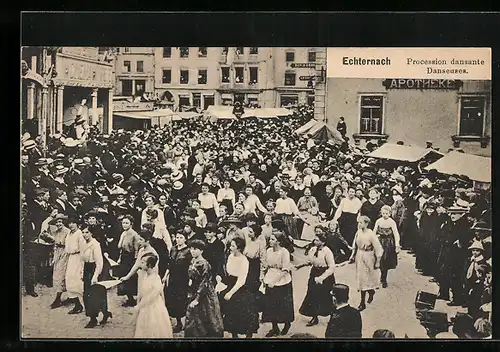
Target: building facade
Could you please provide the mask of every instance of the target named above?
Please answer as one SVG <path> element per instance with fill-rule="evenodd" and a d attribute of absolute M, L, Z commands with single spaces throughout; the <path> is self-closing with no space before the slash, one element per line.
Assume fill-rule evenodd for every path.
<path fill-rule="evenodd" d="M 381 139 L 394 143 L 401 140 L 406 144 L 425 146 L 428 140 L 442 152 L 446 152 L 451 148 L 461 148 L 467 153 L 487 156 L 491 155 L 491 81 L 426 80 L 406 79 L 373 79 L 329 78 L 327 82 L 327 98 L 326 113 L 330 124 L 336 125 L 339 117 L 344 116 L 349 135 L 358 144 L 364 144 L 367 140 Z"/>
<path fill-rule="evenodd" d="M 295 106 L 301 104 L 314 104 L 315 95 L 314 83 L 299 79 L 303 76 L 314 76 L 318 64 L 315 48 L 275 48 L 253 47 L 164 47 L 155 49 L 155 92 L 164 101 L 171 102 L 173 106 L 195 106 L 204 110 L 211 105 L 231 105 L 238 101 L 246 105 L 268 107 Z"/>
<path fill-rule="evenodd" d="M 108 132 L 112 129 L 114 74 L 114 63 L 96 47 L 31 47 L 22 49 L 22 58 L 32 75 L 24 75 L 22 96 L 25 94 L 23 114 L 27 123 L 31 120 L 37 120 L 36 134 L 40 134 L 44 139 L 48 135 L 62 133 L 65 125 L 69 125 L 73 123 L 77 114 L 82 116 L 90 124 L 99 126 L 101 131 Z M 33 75 L 42 79 L 32 79 Z"/>
<path fill-rule="evenodd" d="M 145 93 L 150 94 L 154 92 L 155 84 L 155 52 L 154 48 L 148 47 L 118 47 L 115 62 L 115 77 L 116 81 L 115 88 L 115 96 L 141 96 Z"/>

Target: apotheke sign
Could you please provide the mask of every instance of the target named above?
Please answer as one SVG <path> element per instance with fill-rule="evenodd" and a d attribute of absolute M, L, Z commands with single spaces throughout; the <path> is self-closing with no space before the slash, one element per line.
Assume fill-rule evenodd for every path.
<path fill-rule="evenodd" d="M 385 79 L 382 84 L 387 89 L 397 89 L 420 90 L 424 90 L 428 89 L 435 90 L 457 90 L 461 88 L 464 83 L 460 80 L 434 79 Z"/>

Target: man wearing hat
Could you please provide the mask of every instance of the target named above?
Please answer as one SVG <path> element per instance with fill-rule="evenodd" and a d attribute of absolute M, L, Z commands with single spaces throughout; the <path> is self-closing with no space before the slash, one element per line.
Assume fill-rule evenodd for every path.
<path fill-rule="evenodd" d="M 360 312 L 355 308 L 351 307 L 348 302 L 349 300 L 349 286 L 342 284 L 334 284 L 331 293 L 333 297 L 333 305 L 335 308 L 330 317 L 325 333 L 325 338 L 362 338 L 362 321 Z"/>
<path fill-rule="evenodd" d="M 24 201 L 24 194 L 22 194 L 21 211 L 21 226 L 22 248 L 23 270 L 22 269 L 24 287 L 27 295 L 34 297 L 38 297 L 38 295 L 35 291 L 36 267 L 37 262 L 36 257 L 37 253 L 36 248 L 33 242 L 37 236 L 34 224 L 30 218 L 30 214 L 27 208 L 27 205 Z"/>
<path fill-rule="evenodd" d="M 464 215 L 468 209 L 456 206 L 452 206 L 447 209 L 450 218 L 442 225 L 440 237 L 442 238 L 442 243 L 440 253 L 438 260 L 439 279 L 438 280 L 440 288 L 439 299 L 449 300 L 449 291 L 451 288 L 452 296 L 452 301 L 447 304 L 450 306 L 459 306 L 463 305 L 465 300 L 464 279 L 464 272 L 467 264 L 468 250 L 467 248 L 472 240 L 472 233 L 470 229 L 470 225 Z"/>

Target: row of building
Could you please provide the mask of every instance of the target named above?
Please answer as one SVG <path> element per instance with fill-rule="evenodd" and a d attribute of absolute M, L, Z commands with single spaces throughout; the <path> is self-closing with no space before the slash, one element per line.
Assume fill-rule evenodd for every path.
<path fill-rule="evenodd" d="M 408 144 L 425 145 L 428 140 L 445 152 L 450 148 L 462 148 L 467 152 L 483 155 L 491 155 L 491 81 L 466 81 L 395 79 L 359 79 L 325 78 L 326 48 L 212 47 L 121 47 L 117 48 L 77 47 L 30 47 L 21 49 L 24 68 L 22 84 L 22 119 L 26 129 L 32 129 L 32 135 L 44 130 L 50 135 L 63 131 L 63 127 L 72 123 L 77 115 L 81 115 L 106 133 L 118 126 L 119 114 L 154 110 L 161 106 L 180 112 L 185 108 L 202 110 L 211 105 L 232 105 L 237 101 L 247 105 L 265 107 L 291 107 L 303 104 L 314 105 L 315 118 L 334 125 L 342 115 L 347 123 L 347 135 L 361 146 L 369 140 L 404 141 Z"/>
<path fill-rule="evenodd" d="M 266 107 L 277 107 L 296 106 L 302 104 L 314 105 L 314 81 L 300 80 L 301 76 L 314 76 L 318 65 L 325 65 L 325 61 L 318 61 L 317 52 L 325 49 L 319 48 L 219 47 L 163 47 L 159 48 L 141 47 L 120 47 L 116 59 L 116 85 L 115 94 L 121 96 L 152 94 L 174 107 L 191 106 L 204 109 L 211 105 L 231 105 L 238 101 L 244 104 Z"/>

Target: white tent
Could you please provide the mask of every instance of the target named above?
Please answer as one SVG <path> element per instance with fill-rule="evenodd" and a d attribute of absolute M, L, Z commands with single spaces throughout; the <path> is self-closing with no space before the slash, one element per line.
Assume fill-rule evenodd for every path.
<path fill-rule="evenodd" d="M 307 132 L 314 126 L 318 123 L 318 121 L 314 119 L 312 119 L 304 125 L 297 129 L 294 133 L 299 135 L 304 134 Z"/>
<path fill-rule="evenodd" d="M 447 154 L 437 161 L 425 167 L 425 170 L 432 170 L 434 169 L 438 172 L 443 174 L 465 176 L 474 181 L 486 183 L 491 183 L 491 157 L 485 157 L 452 151 Z"/>
<path fill-rule="evenodd" d="M 438 156 L 444 155 L 432 149 L 428 149 L 417 146 L 409 146 L 387 143 L 367 155 L 367 157 L 400 161 L 411 162 L 416 162 L 421 160 L 429 154 L 434 152 Z"/>

